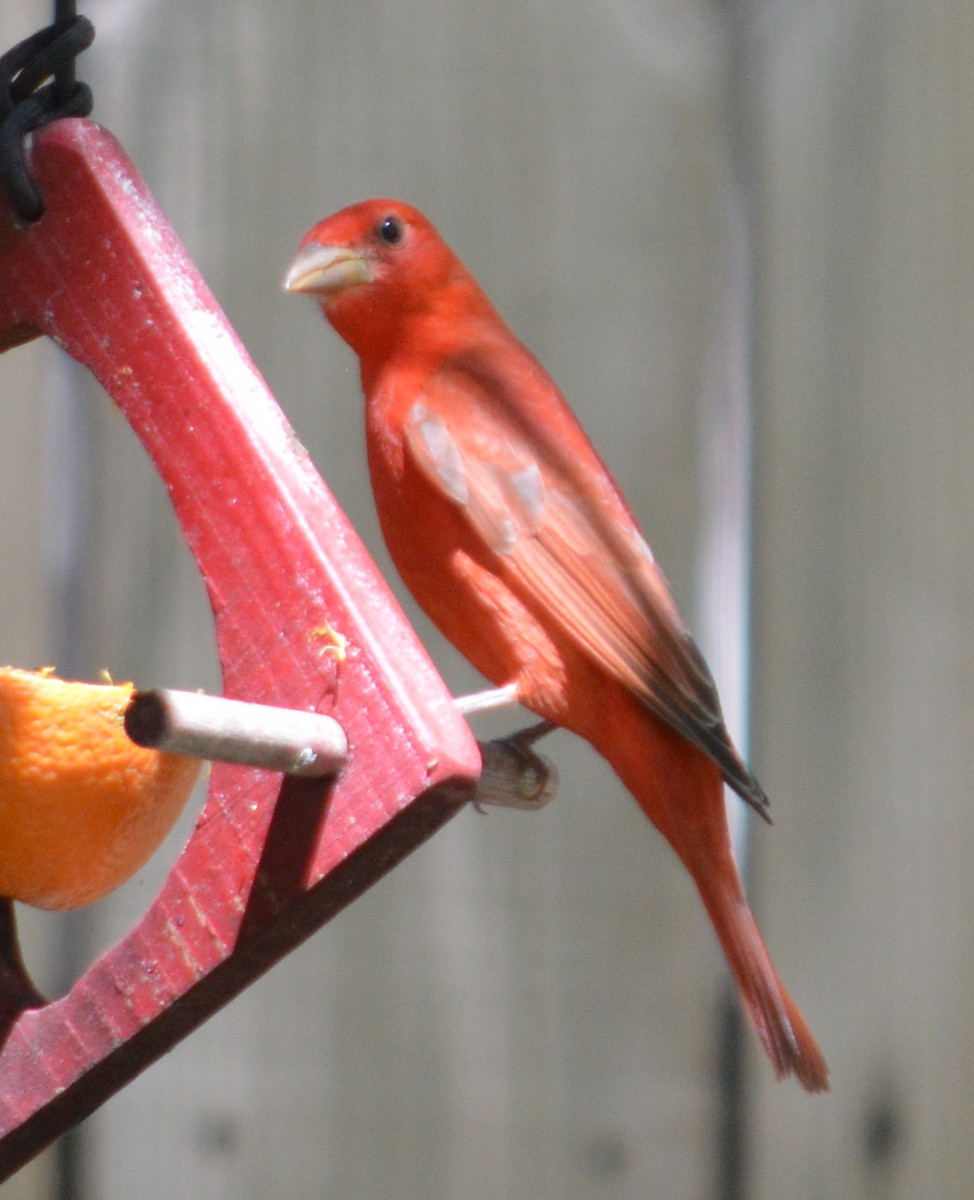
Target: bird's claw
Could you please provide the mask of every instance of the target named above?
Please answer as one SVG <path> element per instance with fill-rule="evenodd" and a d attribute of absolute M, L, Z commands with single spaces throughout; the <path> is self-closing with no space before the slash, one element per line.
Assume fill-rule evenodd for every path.
<path fill-rule="evenodd" d="M 558 781 L 557 771 L 550 761 L 537 754 L 533 748 L 535 742 L 556 728 L 552 722 L 542 721 L 512 734 L 480 745 L 482 756 L 482 769 L 480 782 L 473 803 L 479 812 L 484 812 L 487 807 L 495 806 L 534 811 L 548 804 L 557 793 Z"/>

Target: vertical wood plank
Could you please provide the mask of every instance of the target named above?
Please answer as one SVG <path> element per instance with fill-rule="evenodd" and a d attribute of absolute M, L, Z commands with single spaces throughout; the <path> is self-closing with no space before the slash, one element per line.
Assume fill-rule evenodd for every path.
<path fill-rule="evenodd" d="M 778 802 L 779 834 L 759 866 L 765 913 L 834 1068 L 834 1093 L 818 1107 L 770 1089 L 755 1071 L 759 1100 L 752 1196 L 965 1197 L 974 1171 L 969 1129 L 974 1105 L 974 1065 L 968 1028 L 972 975 L 972 738 L 974 569 L 971 551 L 974 421 L 972 400 L 974 103 L 967 81 L 974 23 L 969 5 L 950 2 L 921 12 L 906 5 L 765 6 L 761 99 L 765 197 L 761 316 L 762 348 L 756 719 L 758 763 Z"/>

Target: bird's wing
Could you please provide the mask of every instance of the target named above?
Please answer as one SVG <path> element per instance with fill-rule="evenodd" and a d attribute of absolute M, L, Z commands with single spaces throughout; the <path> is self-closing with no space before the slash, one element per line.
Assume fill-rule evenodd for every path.
<path fill-rule="evenodd" d="M 410 457 L 428 481 L 463 511 L 469 523 L 523 591 L 539 604 L 574 642 L 653 711 L 717 762 L 729 785 L 766 817 L 767 797 L 737 753 L 726 730 L 714 682 L 700 652 L 682 623 L 663 576 L 598 458 L 558 397 L 558 429 L 543 424 L 506 393 L 503 379 L 472 370 L 454 369 L 438 374 L 405 414 L 404 439 Z"/>

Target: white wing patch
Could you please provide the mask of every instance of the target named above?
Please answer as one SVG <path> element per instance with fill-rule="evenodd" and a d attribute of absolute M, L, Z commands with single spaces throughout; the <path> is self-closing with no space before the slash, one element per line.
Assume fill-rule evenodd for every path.
<path fill-rule="evenodd" d="M 434 475 L 437 483 L 451 499 L 465 507 L 469 499 L 469 490 L 462 455 L 446 424 L 439 415 L 418 402 L 411 407 L 406 433 L 409 444 L 417 460 L 428 476 Z"/>
<path fill-rule="evenodd" d="M 543 526 L 546 503 L 544 483 L 539 465 L 533 458 L 527 466 L 505 478 L 516 498 L 518 507 L 524 513 L 528 533 L 537 534 Z"/>
<path fill-rule="evenodd" d="M 541 469 L 532 456 L 502 436 L 482 435 L 478 440 L 473 430 L 464 434 L 477 440 L 476 453 L 463 450 L 443 417 L 419 401 L 411 407 L 404 431 L 406 443 L 416 464 L 434 486 L 465 510 L 472 525 L 494 553 L 509 557 L 520 537 L 536 535 L 544 527 L 546 495 Z"/>

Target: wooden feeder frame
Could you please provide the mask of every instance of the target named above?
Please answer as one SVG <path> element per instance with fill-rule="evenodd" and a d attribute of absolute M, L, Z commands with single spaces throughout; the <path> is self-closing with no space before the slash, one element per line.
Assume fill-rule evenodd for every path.
<path fill-rule="evenodd" d="M 166 485 L 181 528 L 207 585 L 226 697 L 329 714 L 343 727 L 349 748 L 346 768 L 331 781 L 220 763 L 213 768 L 208 798 L 188 843 L 143 919 L 60 999 L 42 1002 L 21 966 L 9 901 L 0 914 L 0 1180 L 79 1121 L 344 907 L 438 828 L 472 797 L 482 763 L 478 746 L 358 538 L 308 459 L 242 345 L 123 151 L 109 134 L 86 119 L 58 120 L 31 136 L 28 162 L 46 205 L 42 219 L 26 225 L 0 200 L 0 350 L 44 334 L 92 371 L 130 422 Z M 330 650 L 329 629 L 346 641 L 344 658 Z"/>

